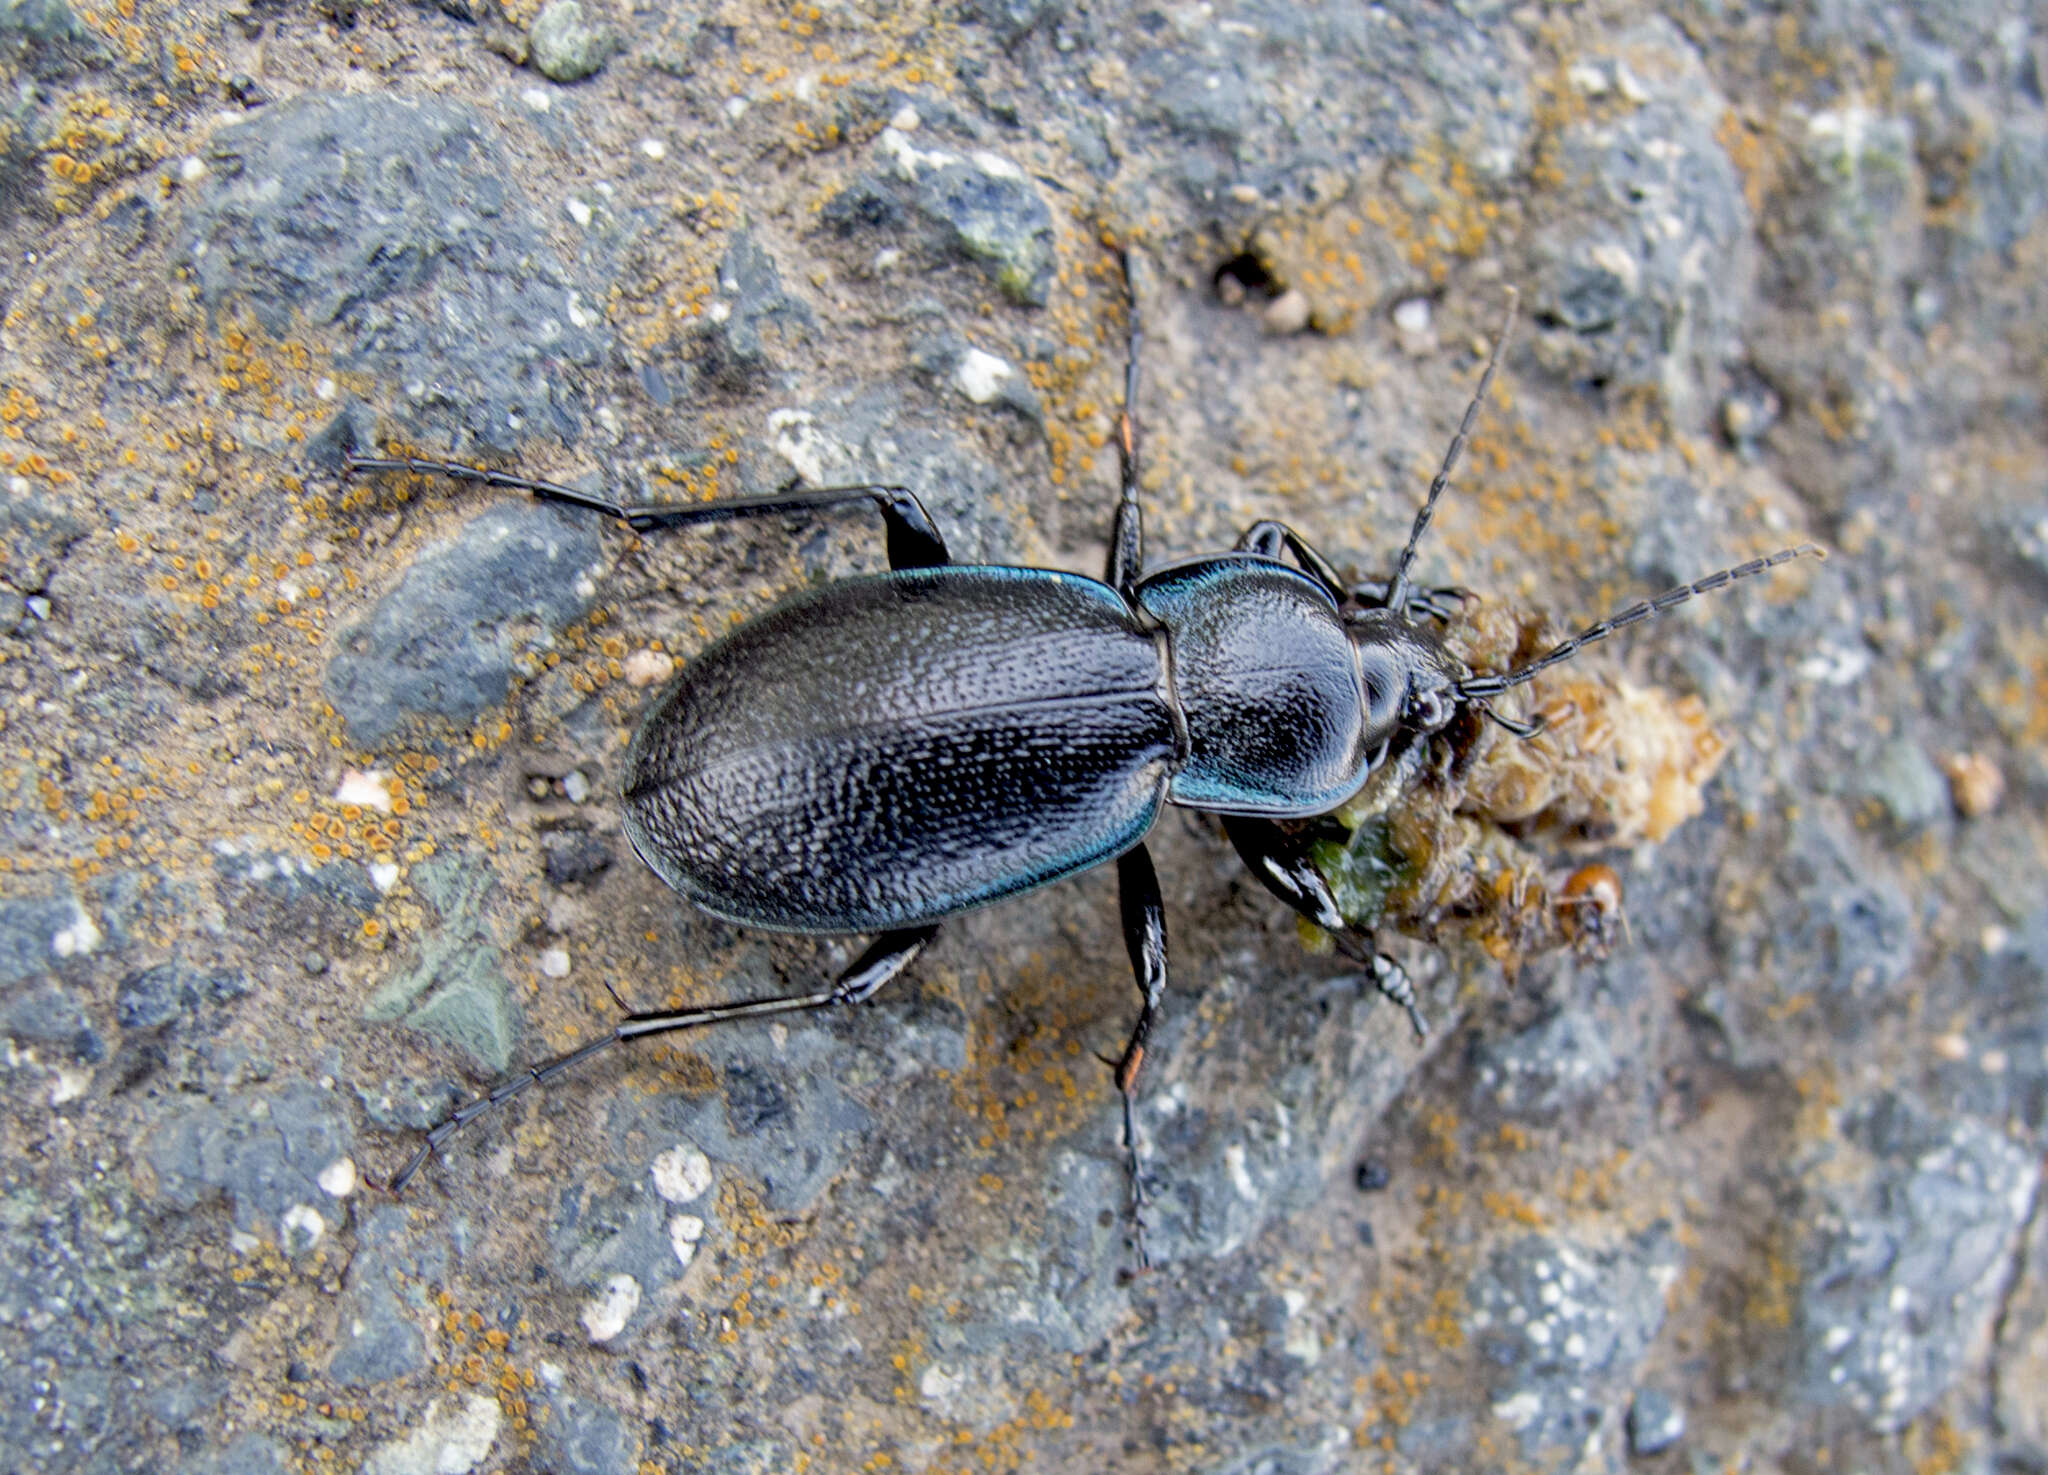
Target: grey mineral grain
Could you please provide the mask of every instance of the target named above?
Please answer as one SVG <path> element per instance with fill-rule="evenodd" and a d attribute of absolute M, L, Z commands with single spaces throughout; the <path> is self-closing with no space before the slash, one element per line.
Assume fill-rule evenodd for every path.
<path fill-rule="evenodd" d="M 285 1243 L 292 1211 L 316 1213 L 329 1231 L 343 1223 L 344 1211 L 320 1183 L 320 1175 L 350 1152 L 354 1136 L 351 1118 L 338 1096 L 308 1081 L 285 1081 L 275 1086 L 213 1102 L 185 1105 L 166 1115 L 143 1135 L 139 1147 L 153 1174 L 158 1196 L 171 1207 L 188 1208 L 221 1195 L 228 1199 L 236 1226 L 271 1243 Z"/>
<path fill-rule="evenodd" d="M 521 665 L 552 648 L 559 630 L 591 609 L 597 595 L 593 577 L 602 567 L 602 548 L 588 518 L 574 519 L 551 507 L 515 504 L 487 510 L 420 557 L 366 618 L 345 632 L 326 673 L 326 690 L 357 740 L 368 747 L 388 742 L 410 721 L 429 719 L 465 724 L 506 699 Z"/>
<path fill-rule="evenodd" d="M 576 0 L 551 0 L 536 15 L 528 32 L 533 66 L 552 81 L 568 84 L 597 74 L 617 48 L 617 38 Z"/>

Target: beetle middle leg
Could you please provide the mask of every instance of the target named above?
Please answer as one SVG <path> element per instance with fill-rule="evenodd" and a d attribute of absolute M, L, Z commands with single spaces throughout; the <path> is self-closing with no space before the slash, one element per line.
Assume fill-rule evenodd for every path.
<path fill-rule="evenodd" d="M 1428 1027 L 1407 972 L 1390 956 L 1373 949 L 1371 936 L 1357 933 L 1341 913 L 1327 882 L 1313 864 L 1309 849 L 1311 833 L 1306 827 L 1290 828 L 1266 819 L 1229 815 L 1223 819 L 1225 830 L 1242 859 L 1268 890 L 1330 935 L 1339 951 L 1370 971 L 1377 992 L 1404 1009 L 1418 1038 L 1427 1038 Z"/>
<path fill-rule="evenodd" d="M 686 504 L 631 504 L 616 502 L 560 484 L 437 459 L 360 457 L 351 453 L 344 464 L 345 473 L 392 472 L 442 476 L 496 488 L 524 491 L 541 500 L 594 511 L 623 522 L 638 532 L 821 510 L 848 503 L 867 502 L 880 511 L 885 527 L 891 569 L 944 565 L 951 561 L 944 538 L 915 493 L 904 487 L 881 484 L 860 484 L 827 488 L 793 489 L 775 493 Z"/>
<path fill-rule="evenodd" d="M 441 1146 L 461 1128 L 534 1085 L 541 1084 L 616 1045 L 639 1039 L 723 1022 L 765 1017 L 864 1002 L 909 966 L 936 934 L 936 924 L 884 933 L 826 989 L 803 995 L 762 998 L 684 1010 L 657 1011 L 627 1014 L 611 1032 L 505 1079 L 483 1096 L 472 1099 L 429 1130 L 422 1145 L 390 1183 L 391 1192 L 399 1192 Z"/>
<path fill-rule="evenodd" d="M 1145 1238 L 1145 1189 L 1137 1143 L 1135 1114 L 1136 1082 L 1144 1060 L 1149 1035 L 1159 1015 L 1167 978 L 1167 946 L 1162 899 L 1155 868 L 1143 844 L 1125 853 L 1118 861 L 1120 912 L 1125 941 L 1142 1002 L 1140 1012 L 1114 1074 L 1115 1083 L 1122 1098 L 1127 1168 L 1130 1187 L 1136 1259 L 1140 1271 L 1150 1267 Z"/>

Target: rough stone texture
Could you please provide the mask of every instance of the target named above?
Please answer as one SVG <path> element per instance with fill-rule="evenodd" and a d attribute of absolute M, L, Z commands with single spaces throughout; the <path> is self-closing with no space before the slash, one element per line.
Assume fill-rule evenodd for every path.
<path fill-rule="evenodd" d="M 299 325 L 343 331 L 330 341 L 337 356 L 402 383 L 402 398 L 378 405 L 384 415 L 486 448 L 513 449 L 533 430 L 574 438 L 582 423 L 564 367 L 594 364 L 606 346 L 601 287 L 565 266 L 512 177 L 499 140 L 507 120 L 496 112 L 421 95 L 340 96 L 311 91 L 210 135 L 195 207 L 183 215 L 183 250 L 204 302 L 220 320 L 248 311 L 274 336 Z"/>
<path fill-rule="evenodd" d="M 593 606 L 602 554 L 589 519 L 573 520 L 555 508 L 516 504 L 481 514 L 452 541 L 425 552 L 362 622 L 343 632 L 327 673 L 326 689 L 356 741 L 368 747 L 387 743 L 409 719 L 438 719 L 464 725 L 507 698 L 515 672 L 552 648 L 558 631 Z"/>
<path fill-rule="evenodd" d="M 1952 1385 L 1968 1361 L 1982 1353 L 2010 1291 L 2014 1248 L 2039 1192 L 2037 1157 L 1971 1119 L 1948 1123 L 1930 1118 L 1911 1101 L 1888 1094 L 1851 1114 L 1844 1133 L 1865 1162 L 1818 1166 L 1798 1325 L 1807 1397 L 1818 1404 L 1841 1400 L 1882 1430 L 1902 1429 Z"/>
<path fill-rule="evenodd" d="M 2041 1154 L 2048 1141 L 2048 552 L 2042 479 L 2048 327 L 2048 32 L 2023 5 L 1501 5 L 1097 4 L 582 6 L 619 48 L 571 87 L 534 6 L 107 6 L 0 0 L 0 1156 L 0 1450 L 32 1469 L 779 1471 L 1231 1472 L 1654 1468 L 2016 1471 L 2045 1467 Z M 1120 1112 L 1108 1075 L 1135 1008 L 1107 871 L 952 921 L 908 975 L 863 1009 L 610 1051 L 468 1127 L 395 1200 L 377 1195 L 426 1125 L 507 1068 L 567 1050 L 628 1010 L 814 989 L 863 944 L 753 934 L 684 909 L 617 840 L 619 757 L 653 691 L 632 681 L 812 583 L 882 566 L 871 512 L 640 534 L 480 486 L 338 475 L 351 448 L 456 455 L 644 504 L 870 479 L 912 486 L 963 559 L 1102 569 L 1126 328 L 1110 242 L 1133 242 L 1143 333 L 1139 472 L 1152 562 L 1228 547 L 1255 518 L 1284 517 L 1340 565 L 1387 574 L 1515 285 L 1522 322 L 1415 573 L 1582 622 L 1656 587 L 1810 537 L 1833 555 L 1648 622 L 1583 659 L 1699 700 L 1729 750 L 1702 813 L 1653 850 L 1546 855 L 1613 866 L 1627 891 L 1607 956 L 1474 956 L 1384 936 L 1420 984 L 1430 1042 L 1300 934 L 1205 818 L 1171 812 L 1153 833 L 1174 969 L 1137 1109 L 1154 1270 L 1130 1279 Z M 1948 782 L 1961 759 L 2004 779 L 1997 807 L 1963 813 Z M 639 1290 L 618 1326 L 593 1313 L 621 1277 Z"/>

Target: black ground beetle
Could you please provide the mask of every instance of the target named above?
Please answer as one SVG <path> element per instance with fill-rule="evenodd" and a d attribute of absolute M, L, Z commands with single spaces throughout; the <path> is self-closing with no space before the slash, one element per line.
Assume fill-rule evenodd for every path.
<path fill-rule="evenodd" d="M 1167 949 L 1160 888 L 1143 840 L 1168 802 L 1215 813 L 1254 874 L 1288 905 L 1328 931 L 1423 1032 L 1412 986 L 1396 962 L 1348 929 L 1295 821 L 1337 810 L 1398 745 L 1438 733 L 1469 706 L 1525 738 L 1538 728 L 1491 712 L 1487 702 L 1622 627 L 1817 549 L 1803 544 L 1678 587 L 1590 626 L 1534 662 L 1501 675 L 1474 675 L 1447 653 L 1436 631 L 1465 595 L 1411 587 L 1410 567 L 1496 371 L 1504 327 L 1390 579 L 1350 585 L 1296 530 L 1269 520 L 1248 527 L 1233 550 L 1143 571 L 1137 479 L 1138 312 L 1126 257 L 1130 339 L 1118 438 L 1121 484 L 1104 581 L 1046 569 L 952 564 L 942 535 L 912 491 L 882 484 L 799 490 L 680 506 L 624 506 L 560 485 L 435 460 L 349 457 L 346 471 L 439 474 L 601 512 L 641 531 L 869 503 L 884 520 L 890 571 L 806 589 L 709 647 L 681 672 L 645 718 L 626 760 L 622 823 L 638 854 L 670 886 L 708 913 L 747 926 L 797 933 L 880 935 L 833 983 L 812 993 L 625 1016 L 610 1033 L 509 1079 L 439 1123 L 391 1185 L 400 1189 L 454 1131 L 514 1095 L 624 1041 L 715 1023 L 863 1002 L 908 966 L 947 918 L 1113 860 L 1118 864 L 1122 925 L 1142 1005 L 1113 1077 L 1120 1091 L 1137 1261 L 1145 1264 L 1145 1187 L 1136 1149 L 1134 1091 L 1166 985 Z"/>

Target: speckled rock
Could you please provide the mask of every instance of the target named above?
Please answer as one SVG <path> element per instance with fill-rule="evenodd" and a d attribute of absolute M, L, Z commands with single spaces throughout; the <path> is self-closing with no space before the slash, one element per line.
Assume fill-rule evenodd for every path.
<path fill-rule="evenodd" d="M 2041 465 L 2048 461 L 2048 141 L 2041 20 L 2022 5 L 1600 6 L 1065 3 L 583 6 L 622 48 L 572 86 L 534 69 L 533 6 L 185 5 L 168 28 L 80 32 L 86 8 L 0 3 L 0 310 L 0 1023 L 0 1214 L 0 1448 L 35 1470 L 520 1470 L 1205 1472 L 1802 1467 L 2042 1467 L 2040 1158 L 2048 1125 L 2048 943 Z M 1427 1042 L 1247 873 L 1210 817 L 1169 809 L 1146 839 L 1164 891 L 1171 970 L 1135 1106 L 1151 1270 L 1135 1277 L 1123 1118 L 1111 1074 L 1136 1011 L 1110 870 L 949 920 L 915 965 L 863 1007 L 707 1029 L 604 1052 L 470 1123 L 395 1197 L 380 1193 L 428 1124 L 506 1071 L 605 1036 L 620 1012 L 818 990 L 865 940 L 760 935 L 687 909 L 619 843 L 618 760 L 663 676 L 790 593 L 885 566 L 869 511 L 636 534 L 483 487 L 341 474 L 350 449 L 455 455 L 655 503 L 869 479 L 913 487 L 958 559 L 1101 573 L 1116 494 L 1126 318 L 1114 246 L 1131 247 L 1142 341 L 1135 423 L 1147 568 L 1230 548 L 1256 519 L 1281 517 L 1346 573 L 1388 575 L 1478 378 L 1511 285 L 1525 307 L 1415 568 L 1477 594 L 1453 634 L 1512 604 L 1572 630 L 1640 595 L 1808 538 L 1831 553 L 1628 628 L 1573 669 L 1687 700 L 1722 751 L 1698 813 L 1654 846 L 1583 831 L 1517 837 L 1543 886 L 1488 869 L 1466 899 L 1518 923 L 1467 949 L 1454 910 L 1378 936 L 1421 989 Z M 1542 910 L 1574 870 L 1600 863 L 1621 893 L 1597 938 Z M 2003 782 L 1998 803 L 1956 804 L 1954 771 Z"/>
<path fill-rule="evenodd" d="M 1842 1128 L 1861 1172 L 1837 1185 L 1842 1170 L 1833 1166 L 1815 1175 L 1813 1219 L 1798 1326 L 1802 1358 L 1802 1394 L 1814 1403 L 1844 1403 L 1879 1432 L 1898 1431 L 1928 1408 L 1962 1372 L 1989 1333 L 2006 1289 L 2005 1271 L 2038 1189 L 2039 1165 L 2035 1156 L 1974 1121 L 1942 1121 L 1904 1097 L 1888 1095 L 1848 1112 Z"/>
<path fill-rule="evenodd" d="M 557 631 L 589 610 L 597 598 L 594 577 L 602 568 L 602 550 L 589 519 L 571 519 L 554 508 L 514 504 L 485 511 L 417 561 L 368 617 L 345 633 L 327 672 L 326 689 L 357 741 L 369 747 L 390 741 L 412 719 L 467 723 L 507 698 L 514 675 L 552 647 Z"/>
<path fill-rule="evenodd" d="M 1549 1469 L 1574 1470 L 1601 1447 L 1619 1447 L 1619 1393 L 1633 1381 L 1634 1369 L 1664 1321 L 1664 1297 L 1680 1271 L 1680 1255 L 1662 1226 L 1612 1250 L 1600 1250 L 1536 1234 L 1498 1249 L 1470 1290 L 1472 1334 L 1494 1370 L 1491 1385 L 1493 1415 L 1513 1432 L 1523 1456 Z"/>
<path fill-rule="evenodd" d="M 617 47 L 616 36 L 593 18 L 577 0 L 550 0 L 534 19 L 529 31 L 532 65 L 552 81 L 566 83 L 579 81 L 598 73 Z"/>
<path fill-rule="evenodd" d="M 594 363 L 605 347 L 601 286 L 572 272 L 554 252 L 505 166 L 490 115 L 460 104 L 415 97 L 308 95 L 275 105 L 214 135 L 208 146 L 199 202 L 186 216 L 184 249 L 205 301 L 219 313 L 250 309 L 273 335 L 291 331 L 296 320 L 345 329 L 351 360 L 390 379 L 385 414 L 467 445 L 511 449 L 536 428 L 573 436 L 582 424 L 574 394 L 560 376 L 565 365 Z"/>

